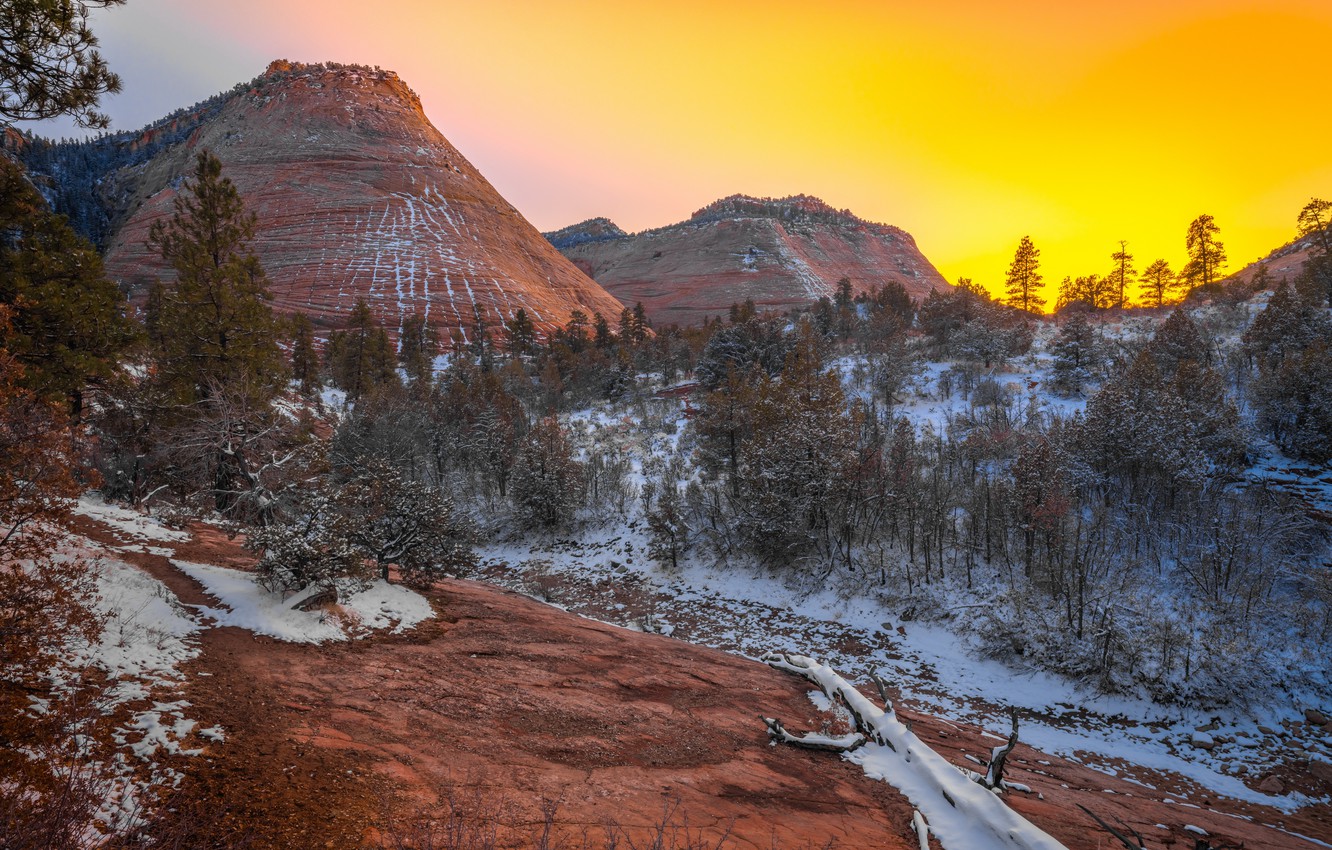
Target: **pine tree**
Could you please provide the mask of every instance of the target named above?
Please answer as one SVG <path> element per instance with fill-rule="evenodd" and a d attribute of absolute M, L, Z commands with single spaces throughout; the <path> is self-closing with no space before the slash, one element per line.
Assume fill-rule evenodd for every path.
<path fill-rule="evenodd" d="M 159 376 L 170 393 L 183 405 L 209 399 L 220 393 L 238 393 L 259 404 L 273 397 L 283 386 L 283 363 L 277 343 L 279 326 L 270 307 L 267 280 L 258 259 L 247 248 L 257 226 L 231 181 L 221 175 L 221 162 L 206 151 L 197 155 L 194 175 L 174 201 L 174 213 L 170 221 L 157 221 L 150 230 L 149 241 L 176 271 L 176 284 L 165 288 L 160 313 L 160 345 L 156 353 Z"/>
<path fill-rule="evenodd" d="M 1128 305 L 1128 297 L 1127 293 L 1129 282 L 1136 271 L 1133 265 L 1134 256 L 1127 251 L 1127 241 L 1120 240 L 1120 250 L 1112 254 L 1113 268 L 1107 279 L 1113 289 L 1115 307 L 1122 309 Z"/>
<path fill-rule="evenodd" d="M 513 472 L 511 492 L 520 517 L 527 526 L 551 529 L 567 526 L 572 520 L 579 504 L 583 465 L 573 459 L 573 451 L 563 428 L 556 417 L 548 416 L 535 425 L 529 432 L 522 446 Z"/>
<path fill-rule="evenodd" d="M 307 398 L 315 396 L 319 391 L 322 382 L 320 378 L 319 358 L 314 345 L 312 323 L 307 315 L 297 312 L 290 319 L 292 339 L 291 370 L 293 380 L 297 383 L 300 394 Z"/>
<path fill-rule="evenodd" d="M 1309 240 L 1311 247 L 1309 257 L 1304 272 L 1314 283 L 1328 301 L 1332 301 L 1332 202 L 1313 197 L 1301 210 L 1297 218 L 1297 228 L 1300 236 Z"/>
<path fill-rule="evenodd" d="M 635 345 L 641 344 L 646 340 L 651 324 L 646 316 L 645 310 L 642 302 L 636 302 L 632 311 L 632 337 Z"/>
<path fill-rule="evenodd" d="M 1075 311 L 1063 322 L 1058 335 L 1051 346 L 1054 362 L 1052 373 L 1052 385 L 1060 394 L 1077 395 L 1091 378 L 1091 370 L 1094 360 L 1094 331 L 1084 312 Z"/>
<path fill-rule="evenodd" d="M 593 344 L 597 349 L 602 350 L 609 348 L 614 343 L 614 336 L 611 331 L 609 324 L 605 317 L 599 312 L 594 312 L 593 319 Z"/>
<path fill-rule="evenodd" d="M 650 537 L 647 548 L 647 555 L 658 563 L 674 571 L 679 568 L 679 560 L 687 546 L 688 528 L 677 482 L 669 478 L 661 483 L 660 493 L 656 493 L 656 487 L 650 483 L 645 485 L 644 500 L 653 504 L 646 514 Z"/>
<path fill-rule="evenodd" d="M 1186 237 L 1186 248 L 1190 259 L 1181 272 L 1181 276 L 1193 286 L 1207 285 L 1217 280 L 1227 258 L 1224 246 L 1216 237 L 1220 229 L 1215 223 L 1213 216 L 1204 214 L 1200 216 L 1190 224 Z"/>
<path fill-rule="evenodd" d="M 1207 366 L 1211 360 L 1211 351 L 1197 325 L 1183 309 L 1176 309 L 1159 328 L 1146 350 L 1155 360 L 1158 370 L 1167 378 L 1174 377 L 1183 363 L 1192 362 Z"/>
<path fill-rule="evenodd" d="M 522 356 L 530 351 L 535 341 L 536 335 L 535 328 L 523 307 L 516 310 L 511 318 L 505 325 L 509 353 L 517 356 Z"/>
<path fill-rule="evenodd" d="M 346 392 L 349 401 L 355 402 L 380 387 L 396 388 L 401 384 L 395 369 L 395 357 L 385 329 L 379 325 L 367 303 L 361 298 L 353 307 L 346 329 L 331 333 L 327 353 L 329 369 L 333 384 Z"/>
<path fill-rule="evenodd" d="M 109 123 L 108 117 L 96 111 L 101 95 L 120 92 L 121 79 L 111 71 L 97 50 L 98 41 L 87 25 L 88 10 L 124 4 L 125 0 L 12 0 L 0 4 L 0 32 L 3 36 L 4 49 L 0 51 L 0 118 L 8 120 L 39 120 L 64 115 L 72 116 L 80 127 L 105 128 Z"/>
<path fill-rule="evenodd" d="M 1040 251 L 1034 245 L 1029 236 L 1024 236 L 1020 242 L 1006 277 L 1008 304 L 1027 312 L 1039 312 L 1046 302 L 1040 293 L 1043 278 L 1039 270 L 1039 259 Z"/>
<path fill-rule="evenodd" d="M 17 166 L 0 156 L 0 305 L 9 305 L 13 315 L 2 345 L 24 365 L 22 383 L 44 399 L 63 401 L 76 418 L 82 408 L 84 390 L 91 383 L 104 382 L 113 376 L 120 355 L 134 338 L 133 328 L 124 315 L 124 296 L 104 274 L 101 259 L 93 247 L 71 229 L 62 216 L 53 215 Z"/>
<path fill-rule="evenodd" d="M 438 350 L 438 341 L 436 331 L 428 322 L 424 314 L 416 312 L 404 319 L 400 328 L 398 359 L 413 386 L 419 388 L 428 387 L 432 377 L 434 360 Z"/>
<path fill-rule="evenodd" d="M 1166 303 L 1168 293 L 1176 287 L 1178 280 L 1165 259 L 1156 259 L 1143 270 L 1139 279 L 1144 298 L 1148 305 L 1160 308 Z"/>

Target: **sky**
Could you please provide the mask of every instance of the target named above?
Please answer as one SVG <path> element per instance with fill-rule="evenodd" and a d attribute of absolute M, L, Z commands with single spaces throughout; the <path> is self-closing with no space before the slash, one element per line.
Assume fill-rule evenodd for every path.
<path fill-rule="evenodd" d="M 970 277 L 997 292 L 1021 236 L 1033 238 L 1049 285 L 1067 276 L 1106 272 L 1122 238 L 1142 268 L 1158 257 L 1183 265 L 1187 224 L 1203 212 L 1215 216 L 1234 271 L 1294 237 L 1296 214 L 1311 196 L 1332 197 L 1332 112 L 1326 105 L 1327 46 L 1332 43 L 1332 3 L 1322 0 L 1117 0 L 1113 3 L 1066 0 L 898 0 L 600 2 L 596 0 L 376 0 L 130 0 L 125 6 L 93 12 L 92 26 L 125 91 L 104 101 L 116 129 L 132 129 L 261 73 L 271 59 L 357 63 L 393 69 L 420 94 L 428 117 L 535 226 L 546 231 L 601 215 L 632 231 L 673 223 L 726 194 L 812 194 L 862 217 L 903 227 L 947 278 Z M 59 125 L 30 128 L 56 137 L 73 133 Z"/>

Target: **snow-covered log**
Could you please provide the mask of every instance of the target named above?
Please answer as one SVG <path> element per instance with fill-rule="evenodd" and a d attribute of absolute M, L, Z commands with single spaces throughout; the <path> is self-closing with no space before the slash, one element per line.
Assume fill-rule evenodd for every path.
<path fill-rule="evenodd" d="M 1016 710 L 1011 712 L 1012 728 L 1009 738 L 1005 744 L 992 749 L 986 773 L 979 781 L 984 787 L 994 790 L 1004 790 L 1003 773 L 1007 758 L 1018 742 L 1018 723 Z"/>
<path fill-rule="evenodd" d="M 762 717 L 763 721 L 768 728 L 770 739 L 804 748 L 835 752 L 851 752 L 867 743 L 866 738 L 859 732 L 841 736 L 830 736 L 817 733 L 810 733 L 798 736 L 787 731 L 779 719 Z"/>
<path fill-rule="evenodd" d="M 998 795 L 972 781 L 922 741 L 889 708 L 881 710 L 833 670 L 806 657 L 791 655 L 769 655 L 764 659 L 770 666 L 799 675 L 818 686 L 825 694 L 847 706 L 859 729 L 870 741 L 863 747 L 844 753 L 843 757 L 862 766 L 867 776 L 888 782 L 902 792 L 928 821 L 929 828 L 946 850 L 974 850 L 978 848 L 1013 848 L 1017 850 L 1066 850 L 1063 845 L 1009 808 Z"/>
<path fill-rule="evenodd" d="M 923 815 L 917 810 L 913 810 L 912 823 L 912 827 L 917 836 L 919 845 L 919 850 L 930 850 L 929 845 L 929 826 Z"/>

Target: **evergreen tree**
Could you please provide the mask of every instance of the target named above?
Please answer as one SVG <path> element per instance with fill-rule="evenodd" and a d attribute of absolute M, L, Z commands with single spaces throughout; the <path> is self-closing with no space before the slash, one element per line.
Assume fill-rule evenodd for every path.
<path fill-rule="evenodd" d="M 516 356 L 522 356 L 530 351 L 535 342 L 536 332 L 535 328 L 524 308 L 519 307 L 505 325 L 505 328 L 509 352 Z"/>
<path fill-rule="evenodd" d="M 1192 286 L 1207 285 L 1217 280 L 1227 260 L 1224 246 L 1216 237 L 1220 229 L 1215 223 L 1213 216 L 1204 214 L 1200 216 L 1190 224 L 1186 237 L 1186 248 L 1190 259 L 1181 272 L 1181 276 Z"/>
<path fill-rule="evenodd" d="M 283 363 L 277 343 L 279 325 L 270 307 L 267 280 L 258 259 L 247 249 L 255 229 L 255 217 L 247 211 L 233 183 L 221 175 L 221 162 L 205 150 L 196 157 L 194 176 L 175 200 L 172 219 L 153 223 L 148 241 L 175 270 L 176 284 L 165 288 L 160 311 L 160 344 L 156 354 L 159 378 L 177 401 L 186 404 L 209 399 L 220 393 L 238 393 L 259 404 L 271 398 L 283 387 Z"/>
<path fill-rule="evenodd" d="M 573 459 L 573 451 L 563 428 L 556 417 L 548 416 L 535 425 L 528 434 L 520 450 L 512 479 L 512 495 L 520 517 L 527 526 L 551 529 L 567 526 L 572 520 L 579 504 L 583 465 Z"/>
<path fill-rule="evenodd" d="M 1143 293 L 1144 299 L 1149 306 L 1160 308 L 1165 304 L 1169 293 L 1176 288 L 1178 280 L 1165 259 L 1157 259 L 1146 267 L 1139 278 L 1140 288 Z"/>
<path fill-rule="evenodd" d="M 1091 368 L 1094 362 L 1094 331 L 1084 312 L 1074 311 L 1063 323 L 1058 334 L 1051 347 L 1054 358 L 1052 373 L 1052 385 L 1058 392 L 1069 395 L 1077 395 L 1091 378 Z"/>
<path fill-rule="evenodd" d="M 1120 240 L 1120 250 L 1112 254 L 1113 268 L 1107 279 L 1115 296 L 1113 306 L 1122 309 L 1128 305 L 1128 297 L 1127 293 L 1129 282 L 1136 271 L 1133 265 L 1134 256 L 1127 251 L 1127 241 Z"/>
<path fill-rule="evenodd" d="M 632 338 L 635 345 L 641 344 L 646 340 L 651 324 L 646 316 L 645 310 L 642 302 L 636 302 L 632 311 Z"/>
<path fill-rule="evenodd" d="M 599 312 L 594 312 L 593 319 L 593 344 L 597 349 L 602 350 L 609 348 L 614 343 L 614 336 L 611 331 L 609 324 L 605 317 Z"/>
<path fill-rule="evenodd" d="M 1301 351 L 1317 340 L 1332 335 L 1332 322 L 1319 306 L 1284 281 L 1275 291 L 1267 306 L 1258 315 L 1242 337 L 1245 351 L 1263 366 L 1274 368 L 1288 355 Z"/>
<path fill-rule="evenodd" d="M 1324 298 L 1332 303 L 1332 202 L 1313 197 L 1301 210 L 1297 218 L 1297 228 L 1300 236 L 1309 240 L 1310 252 L 1304 271 Z"/>
<path fill-rule="evenodd" d="M 1024 236 L 1020 242 L 1006 277 L 1008 304 L 1027 312 L 1039 312 L 1047 301 L 1041 295 L 1042 276 L 1039 270 L 1039 251 L 1028 236 Z"/>
<path fill-rule="evenodd" d="M 300 394 L 308 399 L 314 396 L 319 392 L 321 384 L 319 360 L 314 344 L 312 323 L 307 315 L 299 312 L 292 315 L 290 322 L 292 338 L 291 367 L 292 378 L 297 383 Z"/>
<path fill-rule="evenodd" d="M 349 401 L 355 402 L 380 387 L 396 388 L 401 385 L 395 367 L 395 356 L 385 329 L 379 325 L 367 303 L 361 298 L 354 306 L 346 329 L 333 332 L 330 336 L 327 354 L 329 369 L 333 384 L 346 392 Z"/>
<path fill-rule="evenodd" d="M 0 52 L 0 118 L 11 121 L 47 119 L 62 115 L 72 116 L 80 127 L 105 128 L 109 123 L 108 117 L 96 111 L 101 95 L 120 92 L 121 79 L 111 71 L 97 50 L 98 41 L 87 25 L 88 10 L 124 4 L 125 0 L 9 0 L 0 4 L 0 33 L 3 37 L 3 48 Z"/>
<path fill-rule="evenodd" d="M 413 387 L 424 388 L 429 386 L 433 373 L 434 360 L 438 350 L 438 340 L 434 327 L 429 324 L 424 314 L 416 312 L 404 319 L 400 328 L 398 358 Z"/>
<path fill-rule="evenodd" d="M 1161 374 L 1167 378 L 1174 378 L 1183 363 L 1193 362 L 1204 366 L 1211 363 L 1211 350 L 1197 325 L 1183 309 L 1176 309 L 1159 328 L 1146 350 L 1153 358 Z"/>
<path fill-rule="evenodd" d="M 582 310 L 572 310 L 568 321 L 563 329 L 558 333 L 558 339 L 575 354 L 579 354 L 588 347 L 590 340 L 588 329 L 588 317 Z"/>
<path fill-rule="evenodd" d="M 687 546 L 688 528 L 684 515 L 684 508 L 676 480 L 668 478 L 661 483 L 660 493 L 656 493 L 657 487 L 650 482 L 644 488 L 644 501 L 651 505 L 646 515 L 650 537 L 647 548 L 647 555 L 658 563 L 673 570 L 678 569 L 679 561 Z"/>
<path fill-rule="evenodd" d="M 90 383 L 104 382 L 113 375 L 119 356 L 134 337 L 132 326 L 123 314 L 124 298 L 118 288 L 104 276 L 100 255 L 70 228 L 63 217 L 50 213 L 19 167 L 0 156 L 0 304 L 10 307 L 12 318 L 2 345 L 24 366 L 22 384 L 44 399 L 64 401 L 76 417 L 82 409 L 83 392 Z"/>

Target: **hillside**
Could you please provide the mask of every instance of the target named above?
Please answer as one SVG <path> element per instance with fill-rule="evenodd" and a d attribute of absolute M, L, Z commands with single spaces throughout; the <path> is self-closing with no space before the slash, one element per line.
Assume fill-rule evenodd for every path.
<path fill-rule="evenodd" d="M 264 633 L 264 617 L 241 618 L 234 581 L 200 583 L 200 576 L 244 576 L 250 558 L 214 529 L 196 523 L 188 534 L 163 529 L 150 518 L 87 501 L 72 528 L 119 573 L 141 574 L 142 593 L 163 601 L 191 621 L 179 673 L 140 697 L 134 711 L 173 711 L 173 726 L 126 726 L 124 746 L 148 754 L 144 768 L 177 778 L 172 807 L 187 814 L 182 846 L 325 847 L 413 845 L 425 836 L 412 812 L 429 806 L 434 829 L 476 838 L 497 828 L 501 842 L 443 846 L 509 846 L 504 839 L 539 835 L 548 822 L 562 847 L 616 833 L 641 845 L 663 826 L 667 847 L 918 847 L 911 829 L 912 805 L 897 788 L 864 775 L 869 767 L 825 753 L 769 745 L 759 714 L 784 718 L 794 730 L 841 724 L 800 679 L 735 655 L 582 618 L 518 594 L 470 581 L 442 581 L 426 594 L 436 615 L 412 628 L 319 644 Z M 1155 788 L 1020 745 L 1010 766 L 1007 805 L 1072 850 L 1106 847 L 1107 836 L 1076 804 L 1172 845 L 1189 840 L 1190 831 L 1261 850 L 1308 845 L 1265 823 L 1281 822 L 1287 831 L 1326 836 L 1318 806 L 1294 816 L 1260 805 L 1200 798 L 1203 806 L 1176 804 L 1198 790 L 1178 777 L 1155 773 Z M 978 727 L 899 706 L 899 716 L 949 763 L 965 767 L 993 746 L 995 737 Z M 120 615 L 133 620 L 138 597 L 125 595 Z M 330 609 L 326 617 L 346 624 L 346 614 Z"/>
<path fill-rule="evenodd" d="M 932 288 L 947 289 L 949 284 L 917 247 L 913 238 L 901 228 L 868 222 L 807 195 L 765 200 L 736 194 L 708 205 L 683 222 L 629 236 L 607 219 L 595 219 L 545 235 L 563 254 L 626 305 L 642 302 L 650 319 L 659 324 L 693 325 L 726 312 L 731 304 L 751 299 L 762 309 L 787 310 L 833 294 L 840 279 L 850 279 L 855 295 L 896 280 L 916 299 L 923 299 Z"/>
<path fill-rule="evenodd" d="M 108 273 L 139 296 L 153 279 L 169 277 L 160 260 L 145 244 L 150 226 L 167 214 L 197 151 L 208 150 L 217 155 L 259 222 L 253 249 L 266 267 L 278 311 L 306 311 L 319 327 L 337 327 L 359 297 L 393 325 L 401 315 L 421 310 L 445 330 L 471 327 L 473 302 L 506 319 L 521 307 L 544 329 L 565 322 L 572 310 L 618 315 L 620 304 L 566 261 L 428 120 L 415 93 L 393 72 L 354 66 L 301 65 L 277 61 L 256 81 L 163 120 L 139 133 L 108 136 L 82 144 L 10 143 L 47 186 L 48 196 L 104 248 Z"/>

